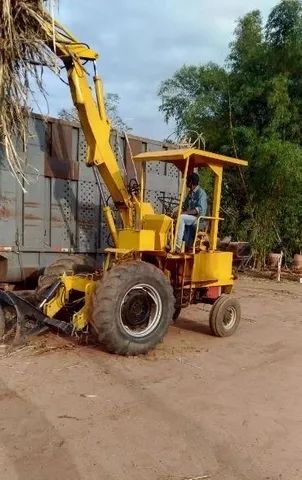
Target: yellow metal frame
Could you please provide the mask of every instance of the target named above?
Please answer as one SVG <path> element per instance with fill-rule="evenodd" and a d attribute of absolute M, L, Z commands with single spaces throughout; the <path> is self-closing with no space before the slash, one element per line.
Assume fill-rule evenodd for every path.
<path fill-rule="evenodd" d="M 79 331 L 84 329 L 89 324 L 91 312 L 91 304 L 92 296 L 94 292 L 96 283 L 92 275 L 82 277 L 74 275 L 71 276 L 63 274 L 61 278 L 61 284 L 55 296 L 44 305 L 43 310 L 45 315 L 52 318 L 56 316 L 61 309 L 68 303 L 71 291 L 76 291 L 84 293 L 85 302 L 83 307 L 78 312 L 73 315 L 72 321 L 75 331 Z"/>
<path fill-rule="evenodd" d="M 182 180 L 182 185 L 180 199 L 176 222 L 175 233 L 173 244 L 172 253 L 174 253 L 176 249 L 177 235 L 180 223 L 180 217 L 182 213 L 183 204 L 185 199 L 186 187 L 187 177 L 189 165 L 189 158 L 191 157 L 187 157 L 186 160 L 184 174 Z"/>
<path fill-rule="evenodd" d="M 213 197 L 212 219 L 210 233 L 210 240 L 211 250 L 215 251 L 217 247 L 217 241 L 219 224 L 220 218 L 219 218 L 221 198 L 222 184 L 223 170 L 222 166 L 212 165 L 214 164 L 209 164 L 209 168 L 214 172 L 215 176 L 214 190 Z"/>

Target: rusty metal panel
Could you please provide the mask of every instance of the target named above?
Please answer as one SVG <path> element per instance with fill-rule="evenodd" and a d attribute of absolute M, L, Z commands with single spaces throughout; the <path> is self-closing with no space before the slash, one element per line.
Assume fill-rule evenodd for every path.
<path fill-rule="evenodd" d="M 26 249 L 30 250 L 43 248 L 44 234 L 45 229 L 44 224 L 44 191 L 45 189 L 43 177 L 38 178 L 28 176 L 28 180 L 31 182 L 26 193 L 23 194 L 23 213 L 22 244 Z"/>
<path fill-rule="evenodd" d="M 179 179 L 166 175 L 147 172 L 146 177 L 146 187 L 147 189 L 163 191 L 170 194 L 174 193 L 177 194 L 179 185 Z M 155 163 L 154 161 L 149 163 Z"/>
<path fill-rule="evenodd" d="M 165 174 L 170 178 L 176 180 L 176 182 L 179 186 L 180 176 L 181 178 L 180 173 L 176 166 L 172 164 L 167 164 L 166 166 L 166 170 Z"/>
<path fill-rule="evenodd" d="M 94 173 L 92 168 L 87 167 L 86 162 L 85 164 L 87 153 L 87 146 L 84 134 L 83 134 L 82 130 L 79 130 L 78 145 L 78 156 L 77 154 L 79 169 L 79 180 L 92 181 L 96 182 L 95 181 Z"/>
<path fill-rule="evenodd" d="M 43 231 L 44 229 L 43 238 L 43 245 L 41 245 L 41 251 L 45 250 L 51 247 L 51 185 L 52 179 L 47 177 L 41 177 L 41 182 L 43 182 L 44 198 L 43 210 L 44 226 Z"/>
<path fill-rule="evenodd" d="M 73 141 L 74 137 L 73 132 L 73 127 L 65 123 L 55 122 L 49 122 L 47 131 L 48 145 L 45 161 L 45 168 L 44 172 L 45 176 L 68 180 L 79 180 L 79 169 L 78 162 L 73 159 L 74 154 Z"/>
<path fill-rule="evenodd" d="M 76 127 L 73 127 L 72 130 L 72 161 L 76 163 L 80 162 L 79 161 L 79 144 L 80 138 L 79 131 L 80 129 Z"/>
<path fill-rule="evenodd" d="M 86 160 L 87 156 L 87 145 L 85 137 L 83 132 L 80 128 L 79 133 L 79 144 L 78 157 L 78 161 L 84 164 Z"/>
<path fill-rule="evenodd" d="M 163 175 L 165 175 L 165 164 L 162 162 L 146 162 L 146 174 L 148 178 L 148 174 Z M 147 151 L 156 151 L 161 149 L 158 143 L 148 142 L 147 145 Z"/>
<path fill-rule="evenodd" d="M 25 157 L 24 152 L 24 147 L 23 142 L 19 139 L 15 139 L 14 142 L 14 146 L 17 153 L 21 160 L 21 162 L 24 162 Z M 1 170 L 10 171 L 10 168 L 6 158 L 6 155 L 3 147 L 1 145 L 0 148 L 0 168 Z"/>
<path fill-rule="evenodd" d="M 35 145 L 40 147 L 41 151 L 45 152 L 46 146 L 46 128 L 47 122 L 41 118 L 39 118 L 35 116 L 34 116 L 29 119 L 29 127 L 28 140 L 27 144 L 31 145 Z"/>
<path fill-rule="evenodd" d="M 146 167 L 146 197 L 153 205 L 157 212 L 162 213 L 162 204 L 158 199 L 158 197 L 171 197 L 177 198 L 178 196 L 181 176 L 179 171 L 174 165 L 162 162 L 147 162 Z M 147 143 L 147 151 L 154 151 L 162 149 L 167 149 L 165 145 L 158 142 L 150 142 Z"/>
<path fill-rule="evenodd" d="M 3 170 L 8 170 L 8 166 L 6 161 L 5 156 L 4 150 L 2 145 L 0 145 L 0 171 Z"/>
<path fill-rule="evenodd" d="M 18 225 L 17 196 L 16 188 L 21 188 L 16 186 L 16 182 L 15 180 L 9 171 L 0 169 L 0 246 L 14 246 L 16 243 L 16 234 Z"/>
<path fill-rule="evenodd" d="M 138 139 L 129 137 L 129 145 L 125 138 L 124 140 L 125 148 L 125 153 L 124 160 L 128 177 L 129 179 L 134 178 L 137 176 L 139 181 L 141 173 L 140 168 L 141 170 L 141 164 L 137 162 L 136 166 L 132 160 L 132 157 L 144 151 L 144 147 L 142 141 Z"/>
<path fill-rule="evenodd" d="M 78 182 L 78 208 L 77 227 L 78 249 L 82 251 L 92 252 L 99 248 L 99 235 L 101 211 L 100 200 L 100 196 L 96 187 L 95 181 L 85 181 L 82 180 Z"/>
<path fill-rule="evenodd" d="M 87 152 L 87 147 L 85 138 L 82 131 L 79 129 L 78 142 L 79 178 L 78 187 L 78 194 L 77 237 L 77 247 L 80 252 L 94 252 L 101 247 L 101 210 L 100 195 L 99 191 L 92 168 L 88 168 L 85 163 Z"/>
<path fill-rule="evenodd" d="M 163 209 L 163 205 L 162 202 L 160 202 L 159 198 L 162 197 L 163 199 L 164 195 L 164 191 L 154 190 L 147 189 L 145 193 L 145 199 L 146 201 L 151 203 L 156 213 L 164 213 Z"/>
<path fill-rule="evenodd" d="M 112 149 L 114 152 L 116 158 L 118 159 L 122 157 L 123 159 L 124 157 L 124 145 L 123 140 L 120 133 L 119 132 L 115 130 L 111 130 L 110 137 L 110 142 Z"/>
<path fill-rule="evenodd" d="M 45 121 L 40 118 L 33 117 L 29 119 L 29 131 L 27 144 L 28 145 L 24 146 L 21 140 L 17 143 L 18 154 L 25 159 L 25 163 L 26 167 L 25 170 L 26 174 L 31 175 L 44 175 L 44 168 L 46 148 L 46 129 L 47 125 Z"/>
<path fill-rule="evenodd" d="M 25 170 L 26 175 L 44 175 L 44 170 L 45 154 L 38 145 L 34 145 L 28 144 L 26 148 L 26 152 L 23 154 L 25 158 L 26 165 Z"/>
<path fill-rule="evenodd" d="M 65 180 L 54 178 L 56 179 L 51 179 L 51 248 L 55 250 L 62 250 L 60 249 L 72 250 L 76 249 L 76 211 L 77 207 L 76 188 L 76 182 Z"/>
<path fill-rule="evenodd" d="M 30 175 L 39 173 L 43 175 L 44 169 L 44 164 L 46 144 L 46 138 L 45 134 L 46 130 L 46 126 L 44 121 L 34 117 L 29 119 L 29 128 L 28 141 L 25 148 L 22 138 L 16 138 L 14 141 L 15 148 L 19 156 L 25 163 L 25 173 Z M 2 147 L 0 147 L 0 170 L 9 170 L 9 167 L 5 157 L 4 151 Z"/>
<path fill-rule="evenodd" d="M 122 133 L 118 131 L 112 131 L 110 137 L 110 143 L 113 150 L 119 166 L 122 172 L 122 175 L 125 179 L 127 175 L 125 163 L 125 140 L 124 135 L 120 134 Z"/>
<path fill-rule="evenodd" d="M 79 180 L 92 181 L 96 183 L 94 173 L 92 168 L 88 168 L 85 163 L 79 163 Z"/>
<path fill-rule="evenodd" d="M 150 165 L 146 173 L 146 194 L 145 196 L 146 200 L 151 202 L 154 208 L 157 213 L 164 213 L 163 207 L 163 203 L 159 199 L 160 197 L 167 199 L 171 198 L 177 199 L 178 197 L 180 181 L 180 175 L 178 170 L 168 169 L 166 168 L 168 165 L 159 164 L 159 162 L 149 162 L 155 165 Z"/>
<path fill-rule="evenodd" d="M 25 280 L 39 269 L 40 265 L 39 260 L 39 252 L 11 252 L 9 253 L 0 253 L 0 283 L 17 283 Z"/>

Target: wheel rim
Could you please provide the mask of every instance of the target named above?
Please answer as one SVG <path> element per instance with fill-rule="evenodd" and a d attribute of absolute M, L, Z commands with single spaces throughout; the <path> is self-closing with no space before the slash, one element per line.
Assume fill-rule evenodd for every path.
<path fill-rule="evenodd" d="M 226 309 L 223 321 L 224 328 L 227 330 L 229 330 L 233 328 L 236 323 L 237 319 L 237 311 L 235 307 L 231 306 L 230 306 Z"/>
<path fill-rule="evenodd" d="M 145 337 L 155 330 L 160 322 L 162 313 L 162 303 L 161 298 L 157 290 L 153 286 L 146 284 L 137 284 L 128 290 L 123 297 L 120 308 L 119 317 L 120 327 L 127 333 L 134 337 L 139 338 Z"/>

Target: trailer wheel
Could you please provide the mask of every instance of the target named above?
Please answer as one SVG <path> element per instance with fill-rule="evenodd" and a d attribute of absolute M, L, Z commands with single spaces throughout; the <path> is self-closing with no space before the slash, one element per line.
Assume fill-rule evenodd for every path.
<path fill-rule="evenodd" d="M 74 274 L 79 273 L 92 273 L 95 269 L 95 261 L 91 257 L 84 255 L 72 255 L 68 256 L 60 257 L 44 269 L 43 275 L 39 276 L 38 283 L 35 294 L 37 301 L 43 298 L 43 294 L 51 285 L 57 281 L 58 277 L 62 275 L 67 272 L 70 272 Z"/>
<path fill-rule="evenodd" d="M 241 310 L 239 302 L 235 299 L 231 297 L 223 295 L 217 299 L 212 308 L 210 312 L 210 316 L 209 321 L 211 331 L 214 336 L 221 337 L 225 337 L 233 335 L 237 329 L 239 325 L 241 318 Z"/>
<path fill-rule="evenodd" d="M 136 355 L 146 353 L 155 347 L 163 338 L 172 320 L 175 301 L 172 288 L 168 279 L 158 267 L 142 261 L 131 261 L 111 268 L 97 284 L 93 302 L 93 309 L 91 326 L 101 344 L 110 352 L 125 355 Z"/>
<path fill-rule="evenodd" d="M 6 328 L 6 323 L 5 318 L 4 309 L 0 304 L 0 342 L 3 337 L 4 337 Z"/>

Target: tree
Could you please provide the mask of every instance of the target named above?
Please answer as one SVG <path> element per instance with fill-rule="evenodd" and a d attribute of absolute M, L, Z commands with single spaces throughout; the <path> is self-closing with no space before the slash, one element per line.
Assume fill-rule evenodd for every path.
<path fill-rule="evenodd" d="M 294 47 L 301 45 L 301 35 L 302 31 L 301 27 L 302 7 L 300 0 L 283 0 L 271 11 L 266 27 L 266 38 L 269 44 L 276 48 L 281 48 L 285 50 L 287 46 Z M 288 49 L 286 53 L 290 53 Z"/>
<path fill-rule="evenodd" d="M 178 131 L 185 133 L 190 131 L 203 132 L 209 149 L 249 160 L 249 168 L 239 175 L 237 171 L 226 171 L 222 206 L 226 219 L 223 230 L 234 237 L 251 241 L 260 263 L 264 263 L 268 252 L 277 247 L 280 237 L 290 256 L 302 249 L 302 148 L 302 3 L 298 0 L 282 0 L 270 13 L 267 23 L 263 25 L 260 11 L 253 11 L 238 20 L 230 50 L 224 67 L 213 64 L 194 66 L 184 66 L 169 79 L 162 82 L 159 92 L 161 103 L 160 110 L 164 113 L 166 121 L 175 119 Z"/>
<path fill-rule="evenodd" d="M 119 113 L 119 108 L 120 98 L 118 94 L 108 93 L 105 99 L 105 106 L 108 117 L 110 120 L 113 129 L 129 132 L 131 129 L 122 119 Z M 62 108 L 58 113 L 59 118 L 75 123 L 79 123 L 77 108 L 73 107 L 69 109 Z"/>
<path fill-rule="evenodd" d="M 76 107 L 72 107 L 68 109 L 66 108 L 62 108 L 58 113 L 58 117 L 63 120 L 65 120 L 69 122 L 79 124 L 79 120 L 78 113 Z"/>
<path fill-rule="evenodd" d="M 185 135 L 192 136 L 192 132 L 200 133 L 205 131 L 207 135 L 207 145 L 215 144 L 217 141 L 216 135 L 221 136 L 221 129 L 223 126 L 222 117 L 227 99 L 227 75 L 224 69 L 213 63 L 202 66 L 188 66 L 184 65 L 172 78 L 162 82 L 159 92 L 162 102 L 160 109 L 164 114 L 166 122 L 173 117 L 176 123 L 176 130 L 178 135 Z"/>
<path fill-rule="evenodd" d="M 106 96 L 105 101 L 105 105 L 107 113 L 108 116 L 111 122 L 113 128 L 118 130 L 121 131 L 130 131 L 132 130 L 122 119 L 119 113 L 119 109 L 120 99 L 119 95 L 114 93 L 108 93 Z"/>

